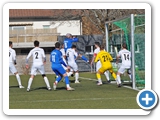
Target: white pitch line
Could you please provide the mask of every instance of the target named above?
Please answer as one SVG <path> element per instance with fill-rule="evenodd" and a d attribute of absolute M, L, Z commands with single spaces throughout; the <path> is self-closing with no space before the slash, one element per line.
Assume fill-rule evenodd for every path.
<path fill-rule="evenodd" d="M 83 77 L 79 77 L 79 78 L 92 81 L 99 81 L 97 79 L 87 78 Z M 116 83 L 116 81 L 111 81 L 111 83 Z"/>
<path fill-rule="evenodd" d="M 93 98 L 79 99 L 68 99 L 60 100 L 62 99 L 58 100 L 52 100 L 54 99 L 50 100 L 41 100 L 27 101 L 14 101 L 10 102 L 10 104 L 21 103 L 26 103 L 30 102 L 28 103 L 42 102 L 62 102 L 75 101 L 84 101 L 91 100 L 89 101 L 100 100 L 105 100 L 118 99 L 132 99 L 136 97 L 118 97 L 116 98 Z"/>
<path fill-rule="evenodd" d="M 79 77 L 79 78 L 87 80 L 98 81 L 97 79 L 87 78 L 83 77 Z"/>
<path fill-rule="evenodd" d="M 87 78 L 83 77 L 79 77 L 79 78 L 92 81 L 99 81 L 97 79 Z M 138 89 L 133 89 L 132 87 L 126 86 L 121 86 L 127 88 L 138 91 L 141 91 Z M 116 81 L 111 81 L 111 83 L 116 83 Z"/>

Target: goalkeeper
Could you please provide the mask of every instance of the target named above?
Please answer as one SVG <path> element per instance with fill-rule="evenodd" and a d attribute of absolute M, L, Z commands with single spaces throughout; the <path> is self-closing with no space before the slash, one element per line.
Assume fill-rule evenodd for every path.
<path fill-rule="evenodd" d="M 108 70 L 116 81 L 118 86 L 119 86 L 117 81 L 116 78 L 116 74 L 113 72 L 112 67 L 111 61 L 113 60 L 113 59 L 109 53 L 105 51 L 104 50 L 104 46 L 101 46 L 100 49 L 100 51 L 97 55 L 94 61 L 94 62 L 98 62 L 100 59 L 101 65 L 102 63 L 101 69 L 100 67 L 96 74 L 98 81 L 100 84 L 102 82 L 101 78 L 101 74 L 102 74 L 106 71 Z"/>

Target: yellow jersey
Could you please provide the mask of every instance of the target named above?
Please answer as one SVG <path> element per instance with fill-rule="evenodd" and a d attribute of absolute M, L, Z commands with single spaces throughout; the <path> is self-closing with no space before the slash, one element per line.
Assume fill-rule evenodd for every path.
<path fill-rule="evenodd" d="M 103 50 L 101 50 L 97 55 L 94 62 L 98 62 L 100 59 L 100 61 L 103 67 L 104 66 L 111 65 L 111 62 L 109 62 L 113 60 L 113 59 L 111 55 L 107 52 Z"/>

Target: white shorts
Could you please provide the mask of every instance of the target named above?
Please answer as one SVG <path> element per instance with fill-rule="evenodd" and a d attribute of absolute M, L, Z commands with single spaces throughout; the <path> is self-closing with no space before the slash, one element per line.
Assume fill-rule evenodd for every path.
<path fill-rule="evenodd" d="M 128 69 L 130 69 L 130 67 L 128 65 L 127 67 L 122 65 L 119 69 L 118 72 L 122 74 Z"/>
<path fill-rule="evenodd" d="M 78 71 L 78 67 L 76 63 L 74 62 L 69 63 L 68 64 L 71 68 L 72 69 L 74 70 L 72 71 Z"/>
<path fill-rule="evenodd" d="M 44 65 L 32 65 L 31 71 L 31 75 L 36 75 L 38 71 L 42 74 L 45 74 Z"/>
<path fill-rule="evenodd" d="M 99 60 L 96 64 L 96 72 L 98 72 L 98 71 L 101 67 L 101 62 Z"/>
<path fill-rule="evenodd" d="M 17 72 L 17 70 L 14 64 L 13 63 L 9 63 L 9 69 L 12 73 L 13 74 Z"/>

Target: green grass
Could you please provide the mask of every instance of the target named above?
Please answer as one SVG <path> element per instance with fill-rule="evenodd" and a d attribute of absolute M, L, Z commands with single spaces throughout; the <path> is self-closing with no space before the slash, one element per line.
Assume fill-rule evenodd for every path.
<path fill-rule="evenodd" d="M 44 81 L 40 75 L 37 75 L 33 81 L 30 92 L 26 92 L 26 88 L 28 83 L 28 80 L 30 76 L 26 75 L 21 75 L 22 84 L 25 86 L 25 89 L 19 89 L 17 85 L 17 82 L 15 76 L 10 76 L 9 85 L 9 109 L 140 109 L 136 102 L 136 98 L 138 91 L 137 91 L 123 87 L 119 88 L 114 84 L 103 84 L 102 86 L 98 86 L 96 85 L 96 81 L 89 80 L 79 79 L 81 83 L 79 84 L 75 84 L 74 82 L 74 78 L 70 76 L 70 83 L 71 87 L 75 88 L 75 91 L 67 91 L 65 88 L 65 83 L 61 82 L 58 84 L 57 89 L 56 91 L 52 90 L 53 91 L 48 91 L 44 82 Z M 80 73 L 80 77 L 83 77 L 96 79 L 96 75 L 91 73 Z M 49 80 L 51 87 L 53 86 L 53 82 L 55 79 L 55 75 L 50 75 L 48 74 L 47 76 Z M 104 76 L 102 76 L 103 80 L 104 81 L 105 81 Z"/>

